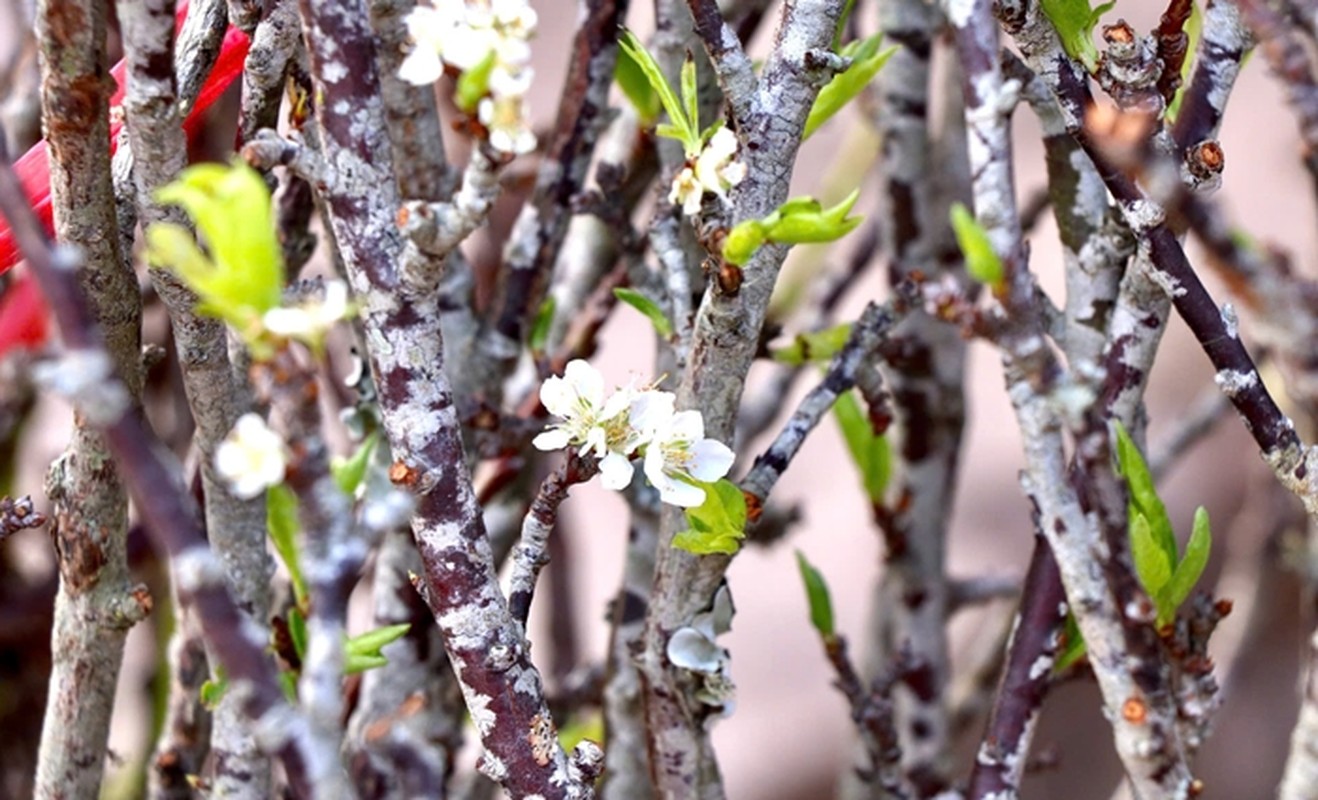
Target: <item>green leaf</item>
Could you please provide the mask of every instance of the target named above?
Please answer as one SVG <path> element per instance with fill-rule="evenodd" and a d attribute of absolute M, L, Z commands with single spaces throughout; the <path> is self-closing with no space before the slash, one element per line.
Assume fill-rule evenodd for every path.
<path fill-rule="evenodd" d="M 816 362 L 827 361 L 833 358 L 835 354 L 843 348 L 848 340 L 852 329 L 852 323 L 845 323 L 819 331 L 798 334 L 789 345 L 771 350 L 771 356 L 775 361 L 792 366 L 799 366 L 812 361 Z"/>
<path fill-rule="evenodd" d="M 995 290 L 1002 285 L 1004 278 L 1003 264 L 994 249 L 986 231 L 979 224 L 966 206 L 958 202 L 952 205 L 950 211 L 950 219 L 956 239 L 965 259 L 967 271 L 972 278 L 991 287 Z"/>
<path fill-rule="evenodd" d="M 1137 514 L 1130 520 L 1129 531 L 1131 554 L 1136 573 L 1144 590 L 1155 603 L 1160 621 L 1170 613 L 1174 613 L 1175 608 L 1168 609 L 1164 600 L 1164 590 L 1171 579 L 1174 562 L 1169 559 L 1166 553 L 1151 534 L 1149 522 L 1143 515 Z"/>
<path fill-rule="evenodd" d="M 806 591 L 812 624 L 822 637 L 832 637 L 834 633 L 834 616 L 829 589 L 821 573 L 809 563 L 798 549 L 796 555 L 798 566 Z"/>
<path fill-rule="evenodd" d="M 654 124 L 658 117 L 662 107 L 659 95 L 651 85 L 644 70 L 627 48 L 620 47 L 616 64 L 614 77 L 622 91 L 636 110 L 642 127 L 648 127 Z"/>
<path fill-rule="evenodd" d="M 891 471 L 891 459 L 890 446 L 885 437 L 876 435 L 854 392 L 840 394 L 832 409 L 850 454 L 860 473 L 863 487 L 869 500 L 874 503 L 882 502 Z"/>
<path fill-rule="evenodd" d="M 289 609 L 287 620 L 287 625 L 290 638 L 299 662 L 304 661 L 307 647 L 307 632 L 305 618 L 299 608 L 295 606 Z"/>
<path fill-rule="evenodd" d="M 688 157 L 696 155 L 700 149 L 700 139 L 693 122 L 688 119 L 686 111 L 666 79 L 660 66 L 630 30 L 624 30 L 619 39 L 619 48 L 634 61 L 644 77 L 656 94 L 662 106 L 669 116 L 670 124 L 657 126 L 656 135 L 680 140 Z"/>
<path fill-rule="evenodd" d="M 350 458 L 335 458 L 331 464 L 331 472 L 334 479 L 342 491 L 350 497 L 355 497 L 358 489 L 362 484 L 374 449 L 378 440 L 378 432 L 372 432 L 360 444 Z"/>
<path fill-rule="evenodd" d="M 688 130 L 693 131 L 699 130 L 699 113 L 698 80 L 696 64 L 692 53 L 688 51 L 680 73 L 680 85 Z M 693 155 L 689 151 L 688 156 Z"/>
<path fill-rule="evenodd" d="M 838 20 L 835 26 L 834 36 L 831 48 L 834 52 L 838 52 L 842 37 L 855 6 L 855 0 L 845 0 L 843 8 L 839 15 Z"/>
<path fill-rule="evenodd" d="M 818 243 L 835 241 L 856 228 L 863 220 L 861 216 L 848 217 L 859 196 L 858 188 L 834 206 L 825 210 L 820 202 L 810 197 L 791 198 L 769 215 L 759 220 L 746 220 L 734 226 L 726 238 L 723 247 L 723 259 L 731 264 L 741 266 L 748 262 L 758 248 L 766 242 L 785 244 Z"/>
<path fill-rule="evenodd" d="M 543 352 L 547 342 L 549 332 L 553 321 L 556 308 L 556 300 L 551 294 L 542 302 L 533 321 L 528 337 L 528 345 L 533 353 Z"/>
<path fill-rule="evenodd" d="M 290 703 L 296 705 L 298 701 L 297 690 L 298 675 L 295 671 L 289 670 L 282 670 L 278 676 L 278 680 L 286 700 Z"/>
<path fill-rule="evenodd" d="M 1042 0 L 1041 4 L 1043 12 L 1052 23 L 1066 52 L 1073 58 L 1077 59 L 1091 72 L 1096 68 L 1099 53 L 1092 40 L 1092 33 L 1101 16 L 1115 5 L 1115 1 L 1106 3 L 1096 8 L 1092 8 L 1087 0 Z"/>
<path fill-rule="evenodd" d="M 1177 566 L 1165 591 L 1167 601 L 1173 610 L 1178 609 L 1191 592 L 1201 576 L 1208 562 L 1211 550 L 1212 540 L 1208 514 L 1201 505 L 1195 512 L 1191 536 L 1187 543 L 1184 557 Z"/>
<path fill-rule="evenodd" d="M 666 339 L 670 337 L 673 331 L 672 326 L 661 308 L 653 301 L 638 291 L 628 288 L 615 288 L 613 292 L 616 298 L 642 313 L 651 323 L 660 337 Z"/>
<path fill-rule="evenodd" d="M 480 102 L 489 92 L 489 80 L 496 62 L 496 51 L 492 50 L 472 68 L 462 72 L 456 83 L 454 101 L 458 108 L 469 114 L 476 110 Z"/>
<path fill-rule="evenodd" d="M 807 139 L 825 122 L 831 118 L 862 92 L 898 48 L 894 46 L 879 52 L 878 47 L 883 35 L 877 34 L 861 42 L 851 53 L 844 50 L 843 54 L 853 58 L 851 65 L 822 88 L 817 96 L 806 121 L 802 139 Z"/>
<path fill-rule="evenodd" d="M 1157 494 L 1153 479 L 1139 450 L 1121 423 L 1113 420 L 1119 472 L 1125 478 L 1129 491 L 1131 508 L 1129 515 L 1132 521 L 1137 514 L 1146 518 L 1153 539 L 1165 553 L 1170 565 L 1179 562 L 1178 547 L 1165 506 Z"/>
<path fill-rule="evenodd" d="M 216 665 L 212 677 L 205 681 L 199 689 L 199 701 L 209 710 L 214 711 L 218 705 L 228 687 L 227 676 L 222 666 Z"/>
<path fill-rule="evenodd" d="M 674 537 L 673 546 L 700 555 L 719 553 L 732 555 L 739 549 L 747 518 L 747 509 L 745 497 L 740 488 L 726 478 L 713 483 L 697 483 L 705 492 L 705 501 L 698 507 L 683 509 L 690 529 L 679 533 Z"/>
<path fill-rule="evenodd" d="M 225 320 L 247 339 L 252 336 L 251 322 L 280 304 L 283 280 L 282 252 L 276 236 L 269 191 L 260 174 L 238 161 L 233 167 L 206 163 L 183 170 L 178 179 L 155 192 L 159 203 L 182 206 L 206 242 L 209 256 L 201 252 L 186 229 L 167 223 L 152 224 L 147 231 L 148 257 L 153 266 L 172 268 L 199 297 L 199 311 Z"/>
<path fill-rule="evenodd" d="M 850 232 L 862 222 L 864 218 L 847 216 L 859 197 L 859 187 L 835 206 L 824 210 L 820 203 L 809 198 L 790 200 L 771 216 L 763 220 L 767 228 L 766 239 L 783 244 L 815 243 L 835 241 Z"/>
<path fill-rule="evenodd" d="M 410 624 L 405 623 L 378 628 L 348 639 L 344 642 L 345 654 L 344 674 L 353 674 L 387 664 L 387 658 L 380 652 L 381 648 L 401 638 L 410 629 Z"/>
<path fill-rule="evenodd" d="M 1063 630 L 1063 645 L 1054 662 L 1054 673 L 1062 673 L 1078 662 L 1086 655 L 1086 644 L 1073 613 L 1068 613 Z"/>
<path fill-rule="evenodd" d="M 307 588 L 300 567 L 297 545 L 297 536 L 299 529 L 297 514 L 297 497 L 285 484 L 278 484 L 269 488 L 266 495 L 267 507 L 267 525 L 270 537 L 277 553 L 288 571 L 294 592 L 295 600 L 299 606 L 305 606 L 307 595 Z"/>

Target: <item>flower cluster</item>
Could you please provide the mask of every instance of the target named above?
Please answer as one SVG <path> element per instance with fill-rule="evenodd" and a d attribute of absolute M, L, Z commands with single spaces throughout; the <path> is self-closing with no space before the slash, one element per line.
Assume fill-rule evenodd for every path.
<path fill-rule="evenodd" d="M 704 194 L 709 191 L 726 200 L 726 192 L 741 182 L 746 174 L 746 165 L 735 158 L 738 146 L 737 136 L 728 128 L 719 128 L 711 137 L 694 160 L 694 166 L 685 166 L 674 179 L 669 196 L 670 202 L 681 205 L 684 213 L 689 216 L 697 214 L 700 210 Z"/>
<path fill-rule="evenodd" d="M 586 361 L 575 360 L 568 363 L 563 377 L 549 377 L 541 387 L 540 397 L 545 409 L 562 420 L 534 438 L 533 445 L 541 450 L 553 450 L 576 445 L 583 454 L 598 458 L 604 487 L 619 491 L 629 484 L 633 475 L 632 456 L 643 455 L 643 472 L 665 502 L 690 509 L 705 501 L 705 490 L 696 484 L 715 482 L 727 474 L 735 455 L 722 442 L 704 437 L 704 421 L 699 411 L 676 411 L 673 393 L 625 386 L 606 397 L 603 376 Z"/>
<path fill-rule="evenodd" d="M 417 6 L 405 20 L 414 46 L 399 68 L 400 78 L 415 85 L 427 85 L 441 78 L 446 67 L 483 78 L 482 97 L 476 107 L 479 119 L 489 132 L 489 143 L 495 150 L 516 155 L 530 152 L 537 144 L 526 117 L 525 96 L 532 82 L 529 40 L 535 31 L 538 16 L 525 0 L 433 0 L 434 6 Z"/>

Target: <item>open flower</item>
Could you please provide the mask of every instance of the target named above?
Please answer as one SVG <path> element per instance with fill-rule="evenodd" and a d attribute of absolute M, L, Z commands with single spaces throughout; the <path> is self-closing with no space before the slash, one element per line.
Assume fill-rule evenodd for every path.
<path fill-rule="evenodd" d="M 526 106 L 520 97 L 488 97 L 481 100 L 478 107 L 479 120 L 488 130 L 490 146 L 498 151 L 515 155 L 520 155 L 533 151 L 536 146 L 536 139 L 524 115 Z"/>
<path fill-rule="evenodd" d="M 629 456 L 641 442 L 630 422 L 630 409 L 637 392 L 629 387 L 618 390 L 606 399 L 603 376 L 586 361 L 578 359 L 567 363 L 563 377 L 549 377 L 541 384 L 540 399 L 546 410 L 562 420 L 539 435 L 532 442 L 536 448 L 545 451 L 577 446 L 584 455 L 593 455 L 600 460 L 601 479 L 606 488 L 622 489 L 630 482 L 633 471 Z"/>
<path fill-rule="evenodd" d="M 287 448 L 279 435 L 269 428 L 261 416 L 254 413 L 248 413 L 239 418 L 230 433 L 215 451 L 214 460 L 215 469 L 235 496 L 245 499 L 255 498 L 268 488 L 283 482 L 288 460 Z"/>
<path fill-rule="evenodd" d="M 734 453 L 724 444 L 716 440 L 704 438 L 704 423 L 700 411 L 686 410 L 656 421 L 652 438 L 646 448 L 644 470 L 647 478 L 659 491 L 662 502 L 684 507 L 698 507 L 705 501 L 705 491 L 693 482 L 711 483 L 727 475 L 734 459 Z"/>
<path fill-rule="evenodd" d="M 726 127 L 716 131 L 697 156 L 693 166 L 684 167 L 674 179 L 669 196 L 670 202 L 681 205 L 684 214 L 690 216 L 699 212 L 704 192 L 711 192 L 726 200 L 726 192 L 744 179 L 746 172 L 745 164 L 735 159 L 738 146 L 736 135 Z"/>

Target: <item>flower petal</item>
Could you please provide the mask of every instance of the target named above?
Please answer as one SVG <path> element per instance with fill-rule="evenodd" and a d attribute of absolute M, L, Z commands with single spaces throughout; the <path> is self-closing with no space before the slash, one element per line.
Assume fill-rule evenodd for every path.
<path fill-rule="evenodd" d="M 664 475 L 664 480 L 660 482 L 654 482 L 656 487 L 659 491 L 661 500 L 666 503 L 685 508 L 693 508 L 702 505 L 705 500 L 706 494 L 704 489 L 674 478 Z"/>
<path fill-rule="evenodd" d="M 604 380 L 602 374 L 587 361 L 580 359 L 571 360 L 565 367 L 564 379 L 569 383 L 580 399 L 593 408 L 598 408 L 602 405 L 604 398 Z"/>
<path fill-rule="evenodd" d="M 721 442 L 713 439 L 701 439 L 689 447 L 690 459 L 687 466 L 689 474 L 695 479 L 705 483 L 711 483 L 724 477 L 730 469 L 735 458 L 734 452 Z"/>
<path fill-rule="evenodd" d="M 555 428 L 545 431 L 536 436 L 532 441 L 533 446 L 542 451 L 549 451 L 563 449 L 569 445 L 570 441 L 570 434 L 565 430 L 558 428 Z"/>
<path fill-rule="evenodd" d="M 626 456 L 615 452 L 611 452 L 600 461 L 601 484 L 608 489 L 618 491 L 625 489 L 631 482 L 634 472 L 631 462 Z"/>
<path fill-rule="evenodd" d="M 723 653 L 723 649 L 694 628 L 684 627 L 674 632 L 666 648 L 669 661 L 677 667 L 707 674 L 719 671 Z"/>

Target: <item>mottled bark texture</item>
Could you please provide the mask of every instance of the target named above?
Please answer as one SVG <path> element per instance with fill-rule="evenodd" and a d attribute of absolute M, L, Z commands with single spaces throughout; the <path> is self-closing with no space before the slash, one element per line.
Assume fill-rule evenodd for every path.
<path fill-rule="evenodd" d="M 394 221 L 401 199 L 394 184 L 391 145 L 387 137 L 372 38 L 363 5 L 322 0 L 303 0 L 301 10 L 316 92 L 325 163 L 333 169 L 322 186 L 331 224 L 361 310 L 366 346 L 394 461 L 390 477 L 418 498 L 412 529 L 424 564 L 428 601 L 444 635 L 445 646 L 486 752 L 480 767 L 514 797 L 590 797 L 593 768 L 570 761 L 558 743 L 526 640 L 509 611 L 494 572 L 494 561 L 464 458 L 458 415 L 446 370 L 439 307 L 435 293 L 414 294 L 400 278 L 406 248 Z"/>
<path fill-rule="evenodd" d="M 52 503 L 51 534 L 58 557 L 60 580 L 52 639 L 53 666 L 39 757 L 36 793 L 37 798 L 92 797 L 99 791 L 115 690 L 127 630 L 150 611 L 151 599 L 144 586 L 133 586 L 126 564 L 127 500 L 116 467 L 101 438 L 84 415 L 78 415 L 69 449 L 50 469 L 45 490 Z M 133 272 L 120 251 L 109 162 L 108 78 L 105 49 L 105 7 L 98 2 L 42 2 L 37 9 L 36 30 L 40 48 L 44 128 L 50 160 L 51 192 L 56 236 L 61 242 L 81 248 L 86 257 L 79 279 L 106 340 L 113 363 L 134 399 L 140 394 L 140 302 Z"/>

